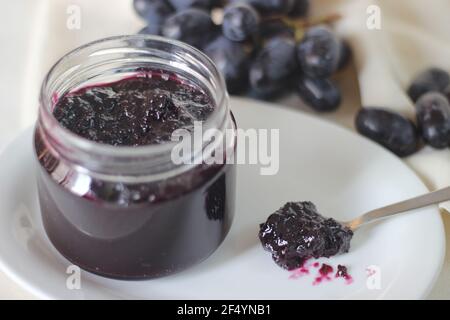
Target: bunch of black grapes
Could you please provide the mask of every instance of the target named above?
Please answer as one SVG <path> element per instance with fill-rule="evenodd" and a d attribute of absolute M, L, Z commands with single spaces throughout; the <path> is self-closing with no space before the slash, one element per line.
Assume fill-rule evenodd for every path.
<path fill-rule="evenodd" d="M 396 154 L 400 156 L 407 156 L 412 154 L 418 150 L 421 138 L 427 144 L 436 149 L 442 149 L 450 146 L 450 74 L 444 70 L 432 67 L 418 74 L 412 82 L 407 90 L 408 95 L 415 104 L 416 117 L 415 121 L 417 126 L 410 120 L 397 113 L 380 108 L 372 107 L 363 108 L 358 114 L 356 118 L 356 127 L 359 132 L 389 149 Z"/>
<path fill-rule="evenodd" d="M 309 7 L 309 0 L 134 0 L 134 9 L 148 24 L 140 33 L 160 35 L 185 42 L 201 50 L 213 60 L 225 79 L 228 91 L 232 94 L 243 94 L 266 100 L 271 100 L 290 90 L 296 91 L 307 104 L 317 111 L 333 111 L 339 106 L 341 99 L 340 89 L 329 79 L 336 71 L 344 66 L 349 59 L 350 50 L 347 44 L 336 36 L 331 29 L 324 24 L 308 25 L 305 20 Z"/>
<path fill-rule="evenodd" d="M 341 101 L 341 92 L 330 78 L 336 71 L 344 67 L 349 60 L 351 52 L 346 42 L 338 38 L 329 27 L 323 24 L 308 24 L 304 18 L 307 14 L 310 0 L 134 0 L 135 11 L 148 23 L 139 33 L 160 35 L 185 42 L 200 49 L 212 59 L 225 78 L 228 91 L 232 94 L 244 94 L 261 99 L 270 100 L 288 91 L 294 90 L 314 110 L 323 112 L 336 110 Z M 407 156 L 417 151 L 421 140 L 435 148 L 441 149 L 450 146 L 450 76 L 446 71 L 436 68 L 430 68 L 419 74 L 409 87 L 408 93 L 416 106 L 416 119 L 415 123 L 399 114 L 383 108 L 373 107 L 362 108 L 356 117 L 355 124 L 360 133 L 384 146 L 399 156 Z"/>

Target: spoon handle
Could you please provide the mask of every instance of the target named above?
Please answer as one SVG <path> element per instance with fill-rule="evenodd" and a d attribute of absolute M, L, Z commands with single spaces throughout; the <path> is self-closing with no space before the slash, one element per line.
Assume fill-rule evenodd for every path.
<path fill-rule="evenodd" d="M 450 187 L 447 187 L 406 200 L 396 203 L 368 212 L 361 216 L 345 224 L 353 230 L 367 223 L 372 222 L 379 220 L 414 209 L 420 208 L 434 204 L 437 204 L 445 201 L 450 200 Z"/>

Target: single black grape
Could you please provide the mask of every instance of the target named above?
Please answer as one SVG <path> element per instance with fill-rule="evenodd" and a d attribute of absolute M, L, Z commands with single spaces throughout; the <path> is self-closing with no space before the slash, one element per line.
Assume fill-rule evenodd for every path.
<path fill-rule="evenodd" d="M 175 12 L 170 4 L 165 0 L 134 0 L 133 3 L 134 8 L 138 15 L 145 19 L 148 25 L 152 26 L 158 26 L 163 23 L 165 19 Z"/>
<path fill-rule="evenodd" d="M 141 29 L 138 33 L 138 34 L 153 35 L 160 35 L 160 31 L 161 27 L 160 25 L 149 25 Z"/>
<path fill-rule="evenodd" d="M 449 102 L 450 102 L 450 86 L 448 86 L 443 92 L 443 93 Z"/>
<path fill-rule="evenodd" d="M 303 76 L 298 79 L 297 86 L 297 91 L 302 100 L 312 108 L 317 111 L 322 112 L 326 112 L 333 111 L 337 109 L 341 102 L 341 95 L 340 91 L 336 85 L 329 79 L 313 78 Z"/>
<path fill-rule="evenodd" d="M 320 25 L 309 29 L 305 34 L 304 39 L 297 45 L 297 56 L 304 73 L 311 77 L 327 78 L 333 74 L 337 69 L 339 63 L 341 48 L 340 40 L 337 37 L 328 27 Z"/>
<path fill-rule="evenodd" d="M 207 11 L 195 8 L 190 8 L 183 11 L 181 11 L 169 17 L 162 26 L 161 30 L 161 34 L 166 37 L 182 41 L 198 48 L 201 48 L 208 39 L 210 35 L 214 33 L 214 29 L 215 27 Z"/>
<path fill-rule="evenodd" d="M 450 146 L 450 104 L 446 97 L 442 94 L 437 92 L 430 92 L 421 96 L 416 103 L 417 119 L 422 136 L 426 143 L 435 148 L 441 149 Z"/>
<path fill-rule="evenodd" d="M 290 12 L 294 8 L 294 4 L 295 0 L 244 0 L 251 5 L 261 13 L 265 15 L 273 15 L 286 14 Z M 242 1 L 240 0 L 233 0 L 236 1 Z"/>
<path fill-rule="evenodd" d="M 419 137 L 418 132 L 414 124 L 409 120 L 397 113 L 379 108 L 362 108 L 357 115 L 355 122 L 356 127 L 358 132 L 388 149 L 400 157 L 404 157 L 413 154 L 418 148 Z"/>
<path fill-rule="evenodd" d="M 278 83 L 274 83 L 271 87 L 271 85 L 267 85 L 264 89 L 260 88 L 255 88 L 249 87 L 247 91 L 245 92 L 245 96 L 249 97 L 250 98 L 265 101 L 274 101 L 282 97 L 289 92 L 290 88 L 290 86 L 282 86 L 284 85 Z"/>
<path fill-rule="evenodd" d="M 219 36 L 204 47 L 204 53 L 208 55 L 215 64 L 224 77 L 227 85 L 228 92 L 232 94 L 238 93 L 246 89 L 248 80 L 249 55 L 250 54 L 244 44 L 231 41 L 223 36 Z"/>
<path fill-rule="evenodd" d="M 289 11 L 289 15 L 293 16 L 294 17 L 301 17 L 306 16 L 309 10 L 310 6 L 310 1 L 308 0 L 294 0 L 294 4 L 291 10 Z"/>
<path fill-rule="evenodd" d="M 351 59 L 352 53 L 350 46 L 347 41 L 343 40 L 341 40 L 340 43 L 340 51 L 338 65 L 337 69 L 340 70 L 346 67 L 347 66 Z"/>
<path fill-rule="evenodd" d="M 437 68 L 432 67 L 418 74 L 411 84 L 408 89 L 408 94 L 413 101 L 415 102 L 424 94 L 431 91 L 435 91 L 442 92 L 449 86 L 450 82 L 450 75 L 444 70 Z"/>
<path fill-rule="evenodd" d="M 243 41 L 247 39 L 258 31 L 258 27 L 260 19 L 259 13 L 251 6 L 243 2 L 235 2 L 225 7 L 222 25 L 222 30 L 224 35 L 229 39 L 233 41 Z"/>
<path fill-rule="evenodd" d="M 227 2 L 227 0 L 213 0 L 211 1 L 212 3 L 212 8 L 220 8 L 224 7 Z"/>
<path fill-rule="evenodd" d="M 264 95 L 271 95 L 284 87 L 285 89 L 288 78 L 298 71 L 298 65 L 295 54 L 295 41 L 292 37 L 278 36 L 268 40 L 251 65 L 249 74 L 250 80 L 250 84 L 253 90 L 264 93 Z"/>
<path fill-rule="evenodd" d="M 193 7 L 208 10 L 212 8 L 213 6 L 217 1 L 215 0 L 168 0 L 173 7 L 178 11 L 181 11 Z"/>

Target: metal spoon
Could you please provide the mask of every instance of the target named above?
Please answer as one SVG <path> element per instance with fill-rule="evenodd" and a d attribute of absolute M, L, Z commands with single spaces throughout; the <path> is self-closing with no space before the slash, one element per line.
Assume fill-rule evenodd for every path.
<path fill-rule="evenodd" d="M 450 187 L 446 187 L 432 192 L 403 201 L 370 211 L 348 222 L 340 222 L 345 226 L 353 230 L 354 230 L 366 224 L 400 214 L 404 213 L 407 211 L 428 206 L 450 200 Z"/>

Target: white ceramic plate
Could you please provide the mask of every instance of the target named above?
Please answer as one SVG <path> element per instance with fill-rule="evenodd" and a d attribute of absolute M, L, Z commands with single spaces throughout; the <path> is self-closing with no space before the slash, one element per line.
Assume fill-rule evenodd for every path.
<path fill-rule="evenodd" d="M 66 286 L 68 261 L 58 254 L 46 237 L 41 223 L 37 200 L 30 129 L 13 142 L 0 157 L 0 268 L 39 298 L 81 298 L 218 299 L 339 299 L 343 298 L 370 299 L 376 298 L 393 299 L 424 298 L 432 287 L 442 265 L 444 254 L 444 230 L 437 207 L 432 207 L 391 219 L 357 231 L 349 253 L 320 261 L 331 265 L 346 264 L 354 280 L 352 284 L 347 285 L 342 278 L 312 285 L 318 268 L 310 267 L 310 274 L 294 279 L 290 278 L 291 274 L 275 265 L 269 254 L 262 249 L 257 238 L 258 226 L 272 212 L 288 201 L 312 200 L 323 214 L 341 220 L 347 220 L 368 210 L 399 200 L 426 192 L 426 188 L 416 175 L 400 160 L 382 148 L 346 130 L 308 115 L 249 100 L 233 99 L 232 106 L 240 128 L 280 128 L 280 170 L 276 176 L 261 176 L 258 165 L 243 165 L 238 168 L 237 211 L 233 226 L 222 246 L 206 261 L 187 271 L 161 279 L 136 282 L 116 281 L 81 272 L 81 290 L 69 290 Z M 368 286 L 367 269 L 370 265 L 379 268 L 378 277 Z M 379 282 L 380 288 L 373 288 Z"/>

